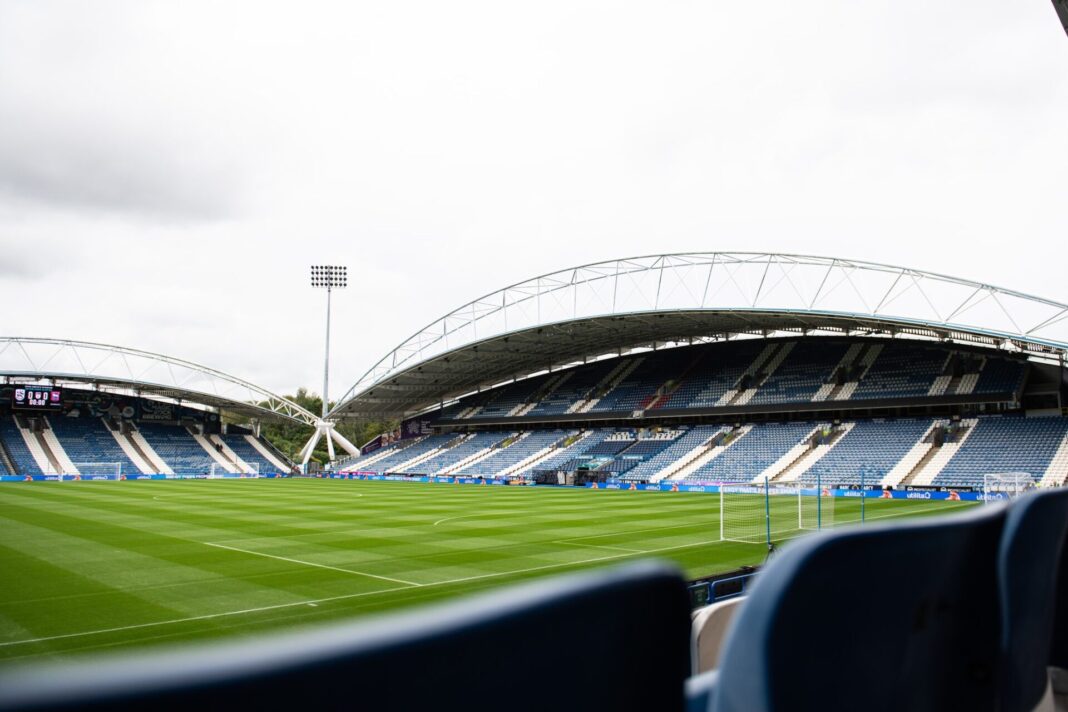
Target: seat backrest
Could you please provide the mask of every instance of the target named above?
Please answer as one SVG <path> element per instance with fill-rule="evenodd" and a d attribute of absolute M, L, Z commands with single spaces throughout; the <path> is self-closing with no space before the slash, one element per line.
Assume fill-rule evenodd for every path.
<path fill-rule="evenodd" d="M 1068 523 L 1068 488 L 1030 493 L 1014 501 L 1008 509 L 998 558 L 999 580 L 1001 595 L 1003 663 L 1001 673 L 1001 709 L 1007 712 L 1030 711 L 1039 703 L 1047 685 L 1047 664 L 1050 654 L 1056 608 L 1058 575 Z"/>
<path fill-rule="evenodd" d="M 784 710 L 899 710 L 994 709 L 1000 628 L 997 594 L 996 560 L 1005 509 L 1001 504 L 962 514 L 815 534 L 793 542 L 774 558 L 757 579 L 728 634 L 714 697 L 715 712 L 761 712 Z"/>
<path fill-rule="evenodd" d="M 693 617 L 694 673 L 698 674 L 717 668 L 729 626 L 739 608 L 744 600 L 743 596 L 714 603 L 697 610 Z"/>
<path fill-rule="evenodd" d="M 524 585 L 454 603 L 372 620 L 237 643 L 197 645 L 181 650 L 74 663 L 0 668 L 0 709 L 71 710 L 76 709 L 141 710 L 277 709 L 356 710 L 582 710 L 684 710 L 684 683 L 690 672 L 690 606 L 685 581 L 674 569 L 656 564 L 638 565 Z"/>
<path fill-rule="evenodd" d="M 1055 613 L 1051 648 L 1049 659 L 1049 665 L 1063 669 L 1068 670 L 1068 540 L 1066 540 L 1062 547 L 1061 557 L 1055 599 Z"/>

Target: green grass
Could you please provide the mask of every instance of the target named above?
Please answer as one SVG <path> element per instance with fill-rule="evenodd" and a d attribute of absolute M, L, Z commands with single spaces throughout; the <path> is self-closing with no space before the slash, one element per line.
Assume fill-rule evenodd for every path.
<path fill-rule="evenodd" d="M 105 482 L 8 484 L 0 487 L 0 660 L 34 659 L 148 644 L 247 634 L 371 613 L 466 594 L 521 580 L 654 556 L 674 561 L 692 578 L 763 561 L 765 545 L 719 541 L 719 497 L 711 495 L 294 479 L 288 480 Z M 868 500 L 869 518 L 941 513 L 965 506 L 960 503 Z M 834 517 L 837 522 L 858 518 L 859 500 L 836 500 Z M 778 506 L 784 519 L 796 518 L 796 500 Z"/>

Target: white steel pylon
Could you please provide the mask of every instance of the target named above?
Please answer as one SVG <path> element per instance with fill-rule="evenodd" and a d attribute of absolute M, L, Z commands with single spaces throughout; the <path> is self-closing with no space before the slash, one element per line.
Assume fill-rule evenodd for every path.
<path fill-rule="evenodd" d="M 325 436 L 330 460 L 336 459 L 334 445 L 335 443 L 352 456 L 358 456 L 360 452 L 359 448 L 346 438 L 337 432 L 334 421 L 318 420 L 315 431 L 309 439 L 300 453 L 302 469 L 304 470 L 321 438 Z"/>

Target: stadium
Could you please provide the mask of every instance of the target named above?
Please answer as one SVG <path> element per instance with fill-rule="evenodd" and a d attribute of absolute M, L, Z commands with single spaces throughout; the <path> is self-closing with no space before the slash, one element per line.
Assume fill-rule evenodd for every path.
<path fill-rule="evenodd" d="M 1068 300 L 1063 281 L 1068 94 L 1063 63 L 1068 0 L 1019 4 L 635 3 L 58 3 L 0 3 L 0 336 L 0 712 L 264 709 L 639 712 L 1068 711 Z"/>
<path fill-rule="evenodd" d="M 0 353 L 4 381 L 0 456 L 8 535 L 40 541 L 41 557 L 8 556 L 4 567 L 23 583 L 5 609 L 10 627 L 0 653 L 12 663 L 169 641 L 258 633 L 460 596 L 506 584 L 656 556 L 676 562 L 689 578 L 686 609 L 695 606 L 696 671 L 715 667 L 724 628 L 780 545 L 815 531 L 894 532 L 922 548 L 940 536 L 929 514 L 955 528 L 1000 526 L 1001 503 L 1040 489 L 1062 503 L 1068 474 L 1067 372 L 1068 304 L 961 278 L 839 258 L 755 253 L 661 254 L 580 266 L 514 284 L 448 312 L 381 358 L 331 407 L 318 415 L 279 395 L 209 367 L 125 347 L 45 338 L 6 338 Z M 312 433 L 300 462 L 291 461 L 260 432 L 263 422 L 296 422 Z M 335 430 L 339 421 L 373 417 L 401 424 L 358 448 Z M 319 437 L 340 455 L 321 471 L 307 466 Z M 623 573 L 620 592 L 666 575 Z M 109 615 L 86 626 L 82 613 L 110 599 Z M 91 571 L 78 562 L 87 556 L 109 562 Z M 73 586 L 75 597 L 49 594 Z"/>

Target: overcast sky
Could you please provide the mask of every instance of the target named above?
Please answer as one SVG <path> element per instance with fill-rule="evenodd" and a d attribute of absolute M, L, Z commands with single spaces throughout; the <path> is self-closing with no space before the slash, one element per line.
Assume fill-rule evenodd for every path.
<path fill-rule="evenodd" d="M 201 2 L 0 0 L 0 334 L 101 341 L 156 351 L 210 365 L 282 392 L 321 385 L 324 294 L 308 287 L 308 265 L 326 261 L 350 266 L 350 288 L 335 297 L 333 396 L 404 338 L 452 308 L 513 282 L 585 262 L 662 252 L 732 250 L 800 252 L 880 261 L 968 277 L 1068 302 L 1068 41 L 1048 0 L 899 0 L 895 2 L 510 2 Z"/>

